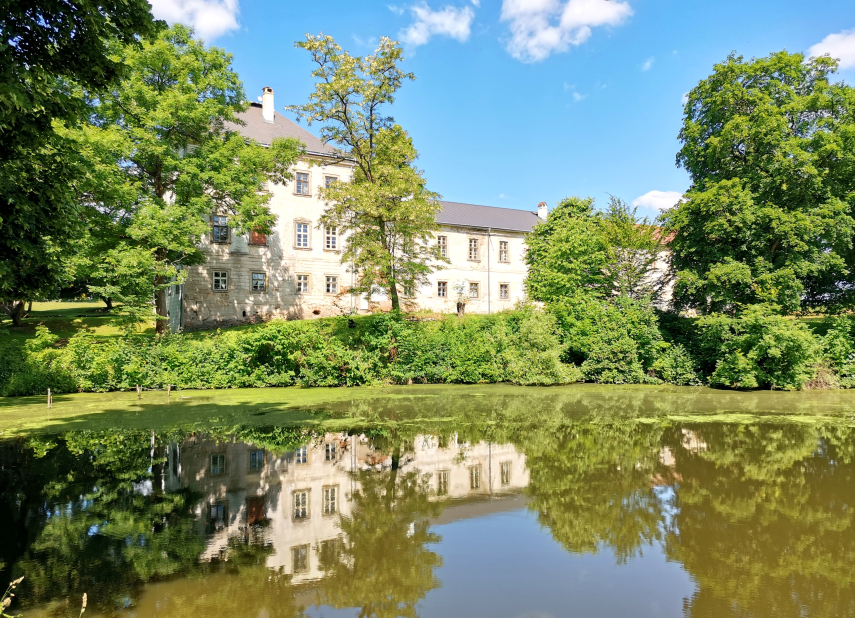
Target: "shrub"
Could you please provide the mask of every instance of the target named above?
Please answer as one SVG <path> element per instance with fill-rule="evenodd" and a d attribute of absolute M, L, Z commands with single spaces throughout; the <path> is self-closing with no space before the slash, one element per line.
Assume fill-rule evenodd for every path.
<path fill-rule="evenodd" d="M 830 328 L 822 339 L 822 351 L 825 362 L 835 373 L 839 386 L 846 388 L 855 388 L 855 341 L 853 341 L 853 319 L 849 317 L 838 317 L 833 320 Z"/>
<path fill-rule="evenodd" d="M 764 306 L 756 305 L 748 308 L 738 317 L 717 314 L 701 318 L 698 323 L 702 349 L 719 360 L 710 378 L 710 384 L 734 388 L 754 388 L 762 386 L 776 389 L 797 390 L 814 377 L 816 364 L 819 359 L 817 343 L 808 328 L 800 322 L 777 315 Z"/>
<path fill-rule="evenodd" d="M 695 369 L 694 361 L 684 346 L 680 344 L 668 344 L 663 342 L 663 351 L 659 357 L 654 363 L 652 368 L 658 378 L 667 383 L 683 386 L 701 384 L 701 378 Z"/>

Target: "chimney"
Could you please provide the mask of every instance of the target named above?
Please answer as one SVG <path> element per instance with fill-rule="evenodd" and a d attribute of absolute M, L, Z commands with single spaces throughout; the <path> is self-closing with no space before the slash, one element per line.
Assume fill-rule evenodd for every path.
<path fill-rule="evenodd" d="M 538 205 L 538 218 L 542 220 L 546 220 L 548 215 L 548 208 L 546 202 L 540 202 Z"/>
<path fill-rule="evenodd" d="M 262 115 L 265 122 L 274 123 L 274 96 L 273 89 L 269 87 L 264 87 L 262 97 Z"/>

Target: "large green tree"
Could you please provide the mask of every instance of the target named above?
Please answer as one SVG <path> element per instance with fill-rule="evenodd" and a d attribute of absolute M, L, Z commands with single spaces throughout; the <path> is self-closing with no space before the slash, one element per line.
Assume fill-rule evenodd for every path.
<path fill-rule="evenodd" d="M 852 243 L 855 224 L 855 87 L 829 81 L 838 64 L 828 57 L 807 59 L 801 54 L 782 52 L 746 62 L 741 56 L 731 55 L 689 93 L 679 137 L 682 143 L 676 163 L 688 171 L 693 182 L 683 201 L 664 216 L 668 228 L 674 233 L 672 267 L 677 277 L 673 302 L 680 308 L 694 308 L 703 312 L 732 311 L 745 304 L 770 303 L 791 311 L 809 307 L 849 305 L 853 299 L 855 256 Z"/>
<path fill-rule="evenodd" d="M 321 197 L 328 205 L 318 225 L 339 227 L 346 239 L 341 262 L 352 264 L 359 277 L 353 292 L 383 292 L 391 300 L 392 310 L 399 310 L 401 293 L 411 295 L 443 259 L 432 242 L 436 216 L 441 208 L 437 194 L 428 190 L 422 172 L 415 167 L 417 153 L 409 136 L 391 117 L 383 115 L 383 107 L 394 102 L 395 94 L 405 79 L 414 79 L 413 74 L 403 72 L 398 66 L 402 59 L 400 46 L 386 37 L 382 38 L 374 54 L 364 57 L 352 56 L 327 35 L 309 36 L 297 46 L 309 51 L 317 67 L 312 75 L 319 81 L 307 104 L 288 108 L 307 121 L 323 123 L 321 138 L 339 148 L 341 160 L 351 160 L 354 165 L 354 176 L 350 183 L 336 183 L 321 190 Z"/>
<path fill-rule="evenodd" d="M 36 3 L 26 0 L 4 0 L 0 5 L 0 202 L 0 302 L 16 323 L 20 323 L 24 308 L 23 299 L 46 294 L 55 288 L 63 276 L 61 253 L 69 247 L 79 231 L 79 209 L 72 186 L 82 171 L 73 149 L 55 130 L 57 123 L 76 123 L 86 106 L 75 90 L 78 85 L 99 92 L 116 81 L 124 71 L 123 63 L 110 53 L 112 44 L 137 44 L 139 37 L 151 36 L 157 27 L 146 0 L 47 0 Z"/>
<path fill-rule="evenodd" d="M 121 56 L 130 73 L 115 89 L 97 99 L 90 123 L 73 135 L 91 170 L 83 186 L 82 199 L 89 207 L 87 213 L 92 236 L 108 236 L 91 244 L 111 247 L 105 253 L 91 252 L 87 259 L 97 261 L 94 269 L 100 284 L 90 288 L 105 297 L 116 297 L 130 305 L 143 306 L 154 296 L 157 317 L 166 317 L 166 287 L 183 276 L 181 267 L 200 263 L 205 259 L 197 246 L 201 236 L 209 232 L 210 214 L 229 215 L 229 224 L 239 233 L 254 231 L 268 233 L 274 218 L 267 205 L 271 195 L 262 190 L 266 181 L 285 183 L 292 177 L 291 166 L 304 149 L 296 139 L 276 140 L 266 149 L 225 128 L 225 121 L 236 121 L 235 114 L 246 108 L 242 84 L 231 66 L 232 56 L 217 48 L 206 48 L 187 28 L 177 25 L 140 47 L 124 47 Z M 158 334 L 167 327 L 163 319 L 157 321 Z M 140 280 L 148 282 L 143 289 L 138 286 Z"/>

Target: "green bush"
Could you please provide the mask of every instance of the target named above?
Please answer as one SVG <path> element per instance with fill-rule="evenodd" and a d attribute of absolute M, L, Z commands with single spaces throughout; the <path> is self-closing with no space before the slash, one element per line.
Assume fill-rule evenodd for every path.
<path fill-rule="evenodd" d="M 808 327 L 799 321 L 778 315 L 760 304 L 748 308 L 737 317 L 720 314 L 711 315 L 700 319 L 698 323 L 701 346 L 707 356 L 718 359 L 709 381 L 711 385 L 739 388 L 769 387 L 774 389 L 797 390 L 814 377 L 819 356 L 819 347 Z"/>
<path fill-rule="evenodd" d="M 844 388 L 855 388 L 855 340 L 853 340 L 853 317 L 837 317 L 832 322 L 826 334 L 822 339 L 822 351 L 825 362 L 829 365 L 836 375 L 840 386 Z"/>
<path fill-rule="evenodd" d="M 693 360 L 684 346 L 678 343 L 674 344 L 663 343 L 663 351 L 654 363 L 652 368 L 656 376 L 664 382 L 681 386 L 701 384 L 701 378 L 695 369 Z"/>

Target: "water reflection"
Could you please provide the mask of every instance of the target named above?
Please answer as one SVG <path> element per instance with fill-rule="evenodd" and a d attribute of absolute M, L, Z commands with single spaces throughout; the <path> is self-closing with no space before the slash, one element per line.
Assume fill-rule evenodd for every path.
<path fill-rule="evenodd" d="M 682 565 L 696 586 L 681 603 L 686 616 L 855 616 L 855 531 L 853 527 L 853 433 L 846 425 L 623 422 L 604 423 L 545 420 L 535 425 L 424 426 L 389 423 L 325 434 L 298 427 L 235 427 L 185 431 L 70 432 L 61 436 L 23 438 L 2 443 L 1 504 L 3 578 L 26 577 L 20 594 L 25 615 L 77 615 L 81 593 L 90 595 L 89 615 L 180 616 L 212 611 L 263 616 L 300 616 L 315 606 L 350 610 L 361 616 L 425 616 L 420 609 L 428 594 L 442 594 L 441 523 L 467 518 L 474 523 L 492 513 L 526 507 L 558 545 L 575 556 L 613 556 L 615 569 L 656 552 Z M 485 568 L 520 574 L 528 567 L 500 561 Z"/>

